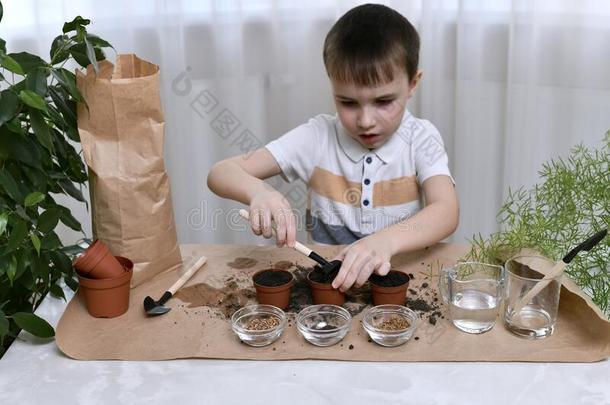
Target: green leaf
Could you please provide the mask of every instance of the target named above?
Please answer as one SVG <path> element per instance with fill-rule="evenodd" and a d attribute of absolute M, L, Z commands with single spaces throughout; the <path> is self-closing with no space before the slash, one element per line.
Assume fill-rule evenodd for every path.
<path fill-rule="evenodd" d="M 42 114 L 36 110 L 30 109 L 30 119 L 31 125 L 35 135 L 38 140 L 45 148 L 51 152 L 54 152 L 52 137 L 48 126 Z"/>
<path fill-rule="evenodd" d="M 6 125 L 7 129 L 14 133 L 22 135 L 24 134 L 23 129 L 21 125 L 21 123 L 18 117 L 15 117 L 15 118 L 7 122 Z"/>
<path fill-rule="evenodd" d="M 10 232 L 8 241 L 5 252 L 7 253 L 16 249 L 26 236 L 28 232 L 27 231 L 27 227 L 26 223 L 22 220 L 16 217 L 15 222 Z"/>
<path fill-rule="evenodd" d="M 85 42 L 81 43 L 78 43 L 70 47 L 70 52 L 72 56 L 79 65 L 85 68 L 90 64 L 90 60 L 87 56 L 87 48 Z M 102 49 L 96 47 L 94 50 L 96 60 L 101 60 L 105 59 L 105 55 Z"/>
<path fill-rule="evenodd" d="M 53 327 L 49 323 L 43 319 L 32 313 L 18 312 L 11 316 L 11 317 L 19 327 L 35 336 L 42 338 L 49 338 L 54 336 L 55 334 Z"/>
<path fill-rule="evenodd" d="M 63 223 L 67 226 L 76 231 L 82 231 L 82 227 L 78 220 L 71 214 L 70 210 L 65 207 L 62 207 L 61 210 L 60 218 L 62 223 Z"/>
<path fill-rule="evenodd" d="M 47 82 L 48 70 L 45 68 L 37 68 L 32 70 L 28 73 L 26 77 L 25 82 L 26 89 L 30 90 L 38 94 L 44 98 L 47 93 Z"/>
<path fill-rule="evenodd" d="M 62 299 L 65 301 L 66 301 L 66 297 L 65 296 L 62 288 L 56 284 L 54 284 L 50 286 L 50 292 L 53 297 Z"/>
<path fill-rule="evenodd" d="M 8 221 L 8 217 L 9 213 L 5 211 L 0 214 L 0 236 L 3 235 L 6 229 Z"/>
<path fill-rule="evenodd" d="M 29 73 L 33 70 L 40 67 L 46 67 L 47 63 L 39 57 L 35 55 L 30 54 L 26 52 L 22 52 L 18 53 L 13 53 L 7 54 L 19 64 L 25 74 Z"/>
<path fill-rule="evenodd" d="M 28 194 L 25 199 L 25 207 L 28 207 L 33 206 L 41 202 L 45 199 L 45 197 L 42 193 L 38 192 L 33 192 L 29 194 Z"/>
<path fill-rule="evenodd" d="M 115 48 L 110 44 L 110 43 L 103 39 L 95 35 L 91 34 L 87 34 L 86 37 L 91 44 L 96 47 L 109 47 L 113 49 Z"/>
<path fill-rule="evenodd" d="M 37 235 L 33 234 L 30 234 L 30 237 L 32 244 L 36 251 L 39 256 L 40 256 L 41 242 Z"/>
<path fill-rule="evenodd" d="M 69 32 L 74 31 L 78 28 L 76 27 L 82 27 L 90 24 L 90 20 L 89 19 L 85 19 L 80 16 L 76 16 L 71 22 L 66 22 L 63 27 L 62 30 L 64 34 Z"/>
<path fill-rule="evenodd" d="M 30 90 L 22 90 L 19 94 L 19 98 L 26 104 L 29 106 L 45 112 L 47 112 L 46 104 L 44 100 L 41 96 Z"/>
<path fill-rule="evenodd" d="M 71 41 L 67 35 L 58 35 L 53 41 L 51 47 L 50 53 L 51 63 L 54 64 L 60 63 L 64 61 L 69 57 L 69 53 L 67 50 Z"/>
<path fill-rule="evenodd" d="M 72 262 L 68 256 L 63 252 L 58 250 L 50 251 L 51 260 L 53 263 L 54 267 L 64 274 L 71 274 L 73 271 L 72 266 Z"/>
<path fill-rule="evenodd" d="M 0 155 L 5 154 L 10 159 L 16 160 L 38 169 L 42 170 L 41 161 L 41 156 L 39 150 L 35 147 L 34 143 L 24 136 L 8 132 L 4 127 L 0 127 Z"/>
<path fill-rule="evenodd" d="M 24 75 L 24 72 L 22 68 L 17 61 L 14 60 L 11 56 L 5 55 L 0 55 L 0 66 L 1 66 L 12 72 L 20 75 Z"/>
<path fill-rule="evenodd" d="M 43 238 L 41 242 L 41 248 L 44 250 L 52 250 L 61 247 L 61 242 L 55 232 L 51 232 L 43 236 Z"/>
<path fill-rule="evenodd" d="M 23 197 L 15 180 L 12 174 L 6 169 L 2 169 L 0 172 L 0 185 L 9 196 L 17 203 L 21 203 Z"/>
<path fill-rule="evenodd" d="M 9 322 L 4 313 L 1 309 L 0 312 L 0 342 L 1 344 L 2 337 L 8 334 L 9 330 Z M 1 9 L 1 5 L 0 3 L 0 7 Z"/>
<path fill-rule="evenodd" d="M 16 94 L 9 89 L 0 92 L 0 126 L 7 122 L 13 119 L 17 110 L 19 104 L 19 100 Z"/>
<path fill-rule="evenodd" d="M 10 283 L 12 286 L 13 281 L 14 281 L 17 270 L 17 260 L 15 256 L 12 256 L 11 259 L 9 266 L 6 273 Z"/>
<path fill-rule="evenodd" d="M 83 37 L 86 48 L 86 51 L 87 57 L 90 63 L 91 63 L 96 74 L 99 74 L 99 70 L 96 57 L 95 51 L 93 47 L 86 37 Z"/>
<path fill-rule="evenodd" d="M 6 54 L 6 41 L 1 38 L 0 39 L 0 54 L 2 55 Z M 1 1 L 0 3 L 0 8 L 1 6 Z"/>
<path fill-rule="evenodd" d="M 58 182 L 61 187 L 66 193 L 74 198 L 79 201 L 84 202 L 85 202 L 85 200 L 81 191 L 75 187 L 72 181 L 68 179 L 63 179 L 58 181 Z"/>
<path fill-rule="evenodd" d="M 75 76 L 70 72 L 65 69 L 58 70 L 52 70 L 51 72 L 53 76 L 57 79 L 60 84 L 76 101 L 84 101 L 76 85 Z M 64 102 L 68 101 L 67 98 L 61 97 L 61 93 L 55 90 L 55 97 L 53 97 L 53 90 L 51 93 L 53 99 L 57 106 L 56 97 L 63 100 Z"/>
<path fill-rule="evenodd" d="M 79 286 L 78 282 L 71 276 L 64 276 L 64 281 L 69 288 L 73 291 L 76 292 Z"/>
<path fill-rule="evenodd" d="M 43 233 L 47 233 L 51 231 L 56 227 L 60 217 L 60 211 L 58 208 L 54 207 L 44 211 L 38 218 L 37 226 L 37 230 Z"/>

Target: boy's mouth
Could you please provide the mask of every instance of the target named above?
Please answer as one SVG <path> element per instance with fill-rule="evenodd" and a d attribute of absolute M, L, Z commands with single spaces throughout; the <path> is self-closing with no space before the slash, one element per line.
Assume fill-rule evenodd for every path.
<path fill-rule="evenodd" d="M 368 144 L 372 144 L 381 139 L 381 135 L 377 134 L 359 134 L 358 136 L 363 142 L 364 143 Z"/>

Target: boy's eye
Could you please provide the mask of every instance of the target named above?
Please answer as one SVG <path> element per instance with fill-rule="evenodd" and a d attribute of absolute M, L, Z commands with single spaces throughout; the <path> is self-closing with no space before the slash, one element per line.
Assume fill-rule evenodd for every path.
<path fill-rule="evenodd" d="M 379 99 L 381 100 L 377 100 L 377 104 L 382 106 L 390 104 L 395 100 L 393 99 Z"/>
<path fill-rule="evenodd" d="M 340 100 L 340 104 L 347 107 L 351 107 L 356 106 L 356 103 L 353 101 L 342 100 L 341 102 Z"/>

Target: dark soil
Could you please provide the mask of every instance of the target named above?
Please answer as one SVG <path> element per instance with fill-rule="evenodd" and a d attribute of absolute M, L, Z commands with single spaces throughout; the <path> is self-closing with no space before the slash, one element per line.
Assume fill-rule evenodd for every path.
<path fill-rule="evenodd" d="M 339 271 L 339 267 L 327 274 L 323 271 L 321 266 L 316 265 L 311 273 L 310 278 L 312 281 L 324 284 L 330 284 L 334 279 L 337 275 Z"/>
<path fill-rule="evenodd" d="M 397 272 L 391 272 L 384 276 L 373 274 L 369 277 L 369 281 L 374 284 L 381 287 L 393 287 L 402 285 L 408 282 L 410 279 L 409 275 L 405 274 L 406 273 L 395 271 Z"/>
<path fill-rule="evenodd" d="M 272 269 L 268 269 L 261 272 L 254 277 L 254 282 L 261 285 L 269 287 L 274 287 L 283 285 L 288 283 L 292 280 L 292 276 L 284 271 L 279 271 Z"/>
<path fill-rule="evenodd" d="M 409 308 L 416 311 L 429 312 L 435 309 L 437 308 L 432 307 L 428 302 L 421 298 L 418 298 L 414 300 L 409 298 L 408 297 L 406 303 Z"/>

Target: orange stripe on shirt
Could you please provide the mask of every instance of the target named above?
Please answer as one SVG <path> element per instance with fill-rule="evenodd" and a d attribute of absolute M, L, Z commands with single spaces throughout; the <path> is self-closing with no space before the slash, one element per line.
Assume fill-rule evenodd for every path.
<path fill-rule="evenodd" d="M 319 195 L 330 199 L 333 201 L 356 207 L 359 207 L 362 193 L 361 184 L 349 181 L 343 176 L 335 174 L 319 167 L 315 167 L 309 181 L 308 187 Z"/>
<path fill-rule="evenodd" d="M 419 199 L 419 187 L 415 176 L 405 176 L 397 178 L 384 180 L 375 183 L 373 187 L 373 207 L 387 206 L 405 204 Z"/>

